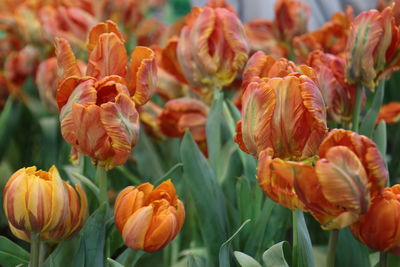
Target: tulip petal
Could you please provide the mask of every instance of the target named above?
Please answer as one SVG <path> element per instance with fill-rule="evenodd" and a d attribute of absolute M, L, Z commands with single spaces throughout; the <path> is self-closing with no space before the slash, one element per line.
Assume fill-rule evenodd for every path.
<path fill-rule="evenodd" d="M 145 246 L 145 238 L 148 230 L 152 221 L 153 213 L 153 206 L 147 206 L 141 208 L 134 213 L 129 218 L 126 222 L 123 228 L 122 235 L 125 244 L 130 248 L 134 250 L 144 250 Z"/>
<path fill-rule="evenodd" d="M 78 77 L 82 76 L 82 74 L 77 64 L 77 62 L 75 56 L 72 51 L 71 47 L 67 40 L 66 40 L 62 38 L 55 38 L 55 51 L 58 65 L 59 69 L 58 73 L 59 72 L 58 76 L 60 81 L 62 81 L 67 78 L 73 76 L 78 76 Z"/>
<path fill-rule="evenodd" d="M 157 85 L 157 68 L 155 59 L 155 55 L 154 51 L 146 47 L 137 46 L 131 55 L 131 60 L 129 68 L 129 76 L 128 78 L 129 90 L 133 99 L 137 105 L 142 105 L 149 101 L 156 89 Z"/>
<path fill-rule="evenodd" d="M 125 41 L 124 37 L 118 29 L 118 27 L 113 21 L 109 20 L 108 20 L 104 23 L 100 23 L 93 27 L 90 32 L 89 34 L 87 48 L 89 52 L 89 53 L 93 51 L 98 43 L 101 35 L 105 33 L 115 33 L 120 40 L 121 40 L 123 44 Z"/>
<path fill-rule="evenodd" d="M 105 33 L 101 34 L 96 45 L 89 55 L 88 62 L 87 71 L 87 75 L 95 78 L 99 80 L 107 76 L 114 75 L 125 77 L 127 71 L 126 66 L 128 59 L 123 41 L 113 32 L 109 33 Z"/>
<path fill-rule="evenodd" d="M 131 152 L 131 148 L 137 143 L 139 132 L 139 116 L 134 103 L 126 94 L 120 94 L 115 98 L 115 103 L 109 102 L 101 105 L 100 118 L 106 133 L 110 139 L 111 145 L 115 154 L 113 158 L 113 165 L 123 165 L 126 161 Z"/>

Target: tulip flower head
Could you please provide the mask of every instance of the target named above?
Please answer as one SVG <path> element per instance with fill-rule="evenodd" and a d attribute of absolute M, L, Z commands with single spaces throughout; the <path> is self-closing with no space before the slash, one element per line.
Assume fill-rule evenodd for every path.
<path fill-rule="evenodd" d="M 238 122 L 235 140 L 239 145 L 241 149 L 257 158 L 260 152 L 267 148 L 273 148 L 274 157 L 295 160 L 302 160 L 315 155 L 319 145 L 327 132 L 326 123 L 326 112 L 324 102 L 313 73 L 310 69 L 303 69 L 310 72 L 309 76 L 295 72 L 296 66 L 291 62 L 283 59 L 276 61 L 260 52 L 253 55 L 248 64 L 244 73 L 243 84 L 247 84 L 242 99 L 242 120 Z"/>
<path fill-rule="evenodd" d="M 47 171 L 39 170 L 35 167 L 22 168 L 15 172 L 9 179 L 4 189 L 4 194 L 3 205 L 6 216 L 10 224 L 17 229 L 28 232 L 45 232 L 50 231 L 61 225 L 65 219 L 68 213 L 68 206 L 69 202 L 68 195 L 62 180 L 59 175 L 57 168 L 53 166 Z"/>
<path fill-rule="evenodd" d="M 351 27 L 346 49 L 347 63 L 347 78 L 348 82 L 361 84 L 373 91 L 381 79 L 387 79 L 393 71 L 399 69 L 399 59 L 397 55 L 400 40 L 399 37 L 399 30 L 395 23 L 392 13 L 392 7 L 387 7 L 381 12 L 374 10 L 370 10 L 362 13 L 355 18 Z"/>
<path fill-rule="evenodd" d="M 293 166 L 293 170 L 296 174 L 294 178 L 294 185 L 297 195 L 304 205 L 306 210 L 310 211 L 313 216 L 319 221 L 324 229 L 340 229 L 350 225 L 359 220 L 362 215 L 367 213 L 370 208 L 374 198 L 381 196 L 388 178 L 388 173 L 382 157 L 376 145 L 373 141 L 366 137 L 353 132 L 340 129 L 333 129 L 319 147 L 319 155 L 320 159 L 315 162 L 315 167 L 305 164 L 298 164 Z"/>
<path fill-rule="evenodd" d="M 350 226 L 353 236 L 372 249 L 380 251 L 391 252 L 399 256 L 400 254 L 400 228 L 399 224 L 400 216 L 400 185 L 397 184 L 389 188 L 385 188 L 383 194 L 374 200 L 368 212 L 356 223 Z"/>
<path fill-rule="evenodd" d="M 193 8 L 191 12 L 186 18 L 186 26 L 182 29 L 177 49 L 178 59 L 186 78 L 192 86 L 199 88 L 211 88 L 216 87 L 221 88 L 232 83 L 238 72 L 241 71 L 247 61 L 249 49 L 245 35 L 243 26 L 238 18 L 236 14 L 224 8 L 218 8 L 204 7 L 203 9 L 199 8 Z"/>
<path fill-rule="evenodd" d="M 129 65 L 123 37 L 113 22 L 109 21 L 97 25 L 90 31 L 88 45 L 89 55 L 86 76 L 82 76 L 68 42 L 63 39 L 56 39 L 56 52 L 59 64 L 59 76 L 61 81 L 57 94 L 57 101 L 60 111 L 61 131 L 65 140 L 72 145 L 75 151 L 92 157 L 93 161 L 109 169 L 117 165 L 123 165 L 127 160 L 133 146 L 137 143 L 139 127 L 139 118 L 136 107 L 144 104 L 149 100 L 156 88 L 156 69 L 154 53 L 151 49 L 144 47 L 137 47 L 131 54 L 132 59 Z"/>
<path fill-rule="evenodd" d="M 161 249 L 174 239 L 181 230 L 185 217 L 185 211 L 183 203 L 177 197 L 173 183 L 169 179 L 155 188 L 147 182 L 136 187 L 130 186 L 121 191 L 116 198 L 114 215 L 115 219 L 115 226 L 122 235 L 125 244 L 130 248 L 134 250 L 143 250 L 147 252 L 153 252 Z"/>

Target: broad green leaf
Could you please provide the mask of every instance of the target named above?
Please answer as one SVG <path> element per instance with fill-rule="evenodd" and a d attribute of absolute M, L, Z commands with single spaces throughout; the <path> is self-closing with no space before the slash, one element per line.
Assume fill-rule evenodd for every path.
<path fill-rule="evenodd" d="M 10 142 L 10 138 L 12 134 L 19 122 L 19 119 L 22 113 L 22 104 L 13 99 L 13 97 L 9 97 L 3 109 L 0 114 L 0 159 L 2 158 Z"/>
<path fill-rule="evenodd" d="M 138 168 L 141 178 L 152 181 L 158 177 L 161 177 L 165 172 L 163 166 L 162 159 L 159 153 L 154 145 L 148 137 L 141 126 L 139 141 L 134 150 L 133 153 L 137 161 Z"/>
<path fill-rule="evenodd" d="M 311 242 L 306 223 L 304 217 L 303 211 L 297 209 L 292 211 L 293 217 L 293 245 L 292 258 L 294 267 L 315 267 L 315 262 L 313 254 L 312 246 Z"/>
<path fill-rule="evenodd" d="M 230 238 L 221 245 L 219 252 L 219 266 L 230 266 L 229 254 L 230 250 L 230 244 L 233 239 L 234 238 L 235 238 L 246 224 L 248 224 L 251 220 L 249 219 L 247 220 L 246 220 Z"/>
<path fill-rule="evenodd" d="M 383 157 L 385 157 L 386 153 L 387 141 L 387 136 L 386 125 L 385 121 L 382 120 L 378 125 L 373 134 L 373 139 L 377 145 Z"/>
<path fill-rule="evenodd" d="M 263 256 L 262 257 L 266 267 L 289 267 L 290 258 L 287 261 L 286 258 L 290 257 L 290 249 L 288 242 L 284 241 L 283 241 L 274 245 L 264 252 Z"/>
<path fill-rule="evenodd" d="M 29 259 L 30 255 L 27 251 L 16 244 L 12 241 L 3 236 L 0 236 L 0 263 L 5 265 L 3 266 L 15 266 L 19 264 L 25 264 L 29 263 Z"/>
<path fill-rule="evenodd" d="M 110 258 L 107 258 L 107 263 L 108 261 L 109 266 L 114 267 L 123 267 L 125 266 L 121 264 L 114 260 Z"/>
<path fill-rule="evenodd" d="M 361 243 L 354 239 L 348 227 L 339 231 L 339 236 L 336 251 L 336 266 L 345 267 L 363 266 L 367 267 L 370 266 L 369 255 L 368 248 L 361 244 Z"/>
<path fill-rule="evenodd" d="M 189 191 L 195 207 L 198 218 L 201 218 L 201 223 L 199 224 L 203 239 L 209 252 L 211 261 L 215 264 L 218 262 L 218 253 L 220 245 L 227 239 L 226 218 L 227 218 L 224 197 L 221 188 L 216 179 L 214 172 L 194 141 L 191 136 L 190 132 L 187 131 L 182 141 L 181 148 L 181 159 L 183 164 L 185 187 Z"/>
<path fill-rule="evenodd" d="M 104 266 L 104 262 L 105 258 L 104 256 L 105 236 L 107 216 L 107 212 L 108 208 L 107 203 L 103 203 L 87 220 L 84 227 L 82 231 L 81 237 L 84 245 L 85 253 L 85 266 L 94 266 L 99 267 Z"/>
<path fill-rule="evenodd" d="M 126 248 L 123 253 L 122 253 L 118 256 L 116 260 L 121 264 L 126 267 L 133 266 L 139 261 L 142 256 L 146 254 L 144 251 L 139 250 L 135 251 L 129 248 Z"/>
<path fill-rule="evenodd" d="M 59 152 L 58 150 L 59 146 L 58 142 L 60 130 L 59 127 L 59 121 L 58 117 L 52 116 L 48 116 L 40 118 L 39 122 L 41 129 L 41 142 L 42 168 L 47 169 L 54 165 L 58 163 L 59 156 Z"/>
<path fill-rule="evenodd" d="M 71 239 L 65 240 L 59 243 L 54 251 L 50 254 L 42 266 L 47 267 L 55 267 L 62 266 L 67 262 L 72 266 L 85 266 L 85 250 L 83 242 L 81 241 L 81 237 L 82 236 L 78 235 Z"/>
<path fill-rule="evenodd" d="M 384 93 L 384 86 L 385 82 L 383 81 L 382 81 L 377 88 L 372 104 L 370 108 L 362 120 L 359 133 L 368 137 L 371 138 L 376 124 L 376 120 L 381 106 L 383 101 Z"/>
<path fill-rule="evenodd" d="M 190 254 L 186 257 L 188 258 L 188 262 L 187 266 L 190 267 L 202 267 L 206 266 L 205 263 L 204 258 L 196 256 L 197 255 Z"/>
<path fill-rule="evenodd" d="M 175 173 L 175 171 L 182 168 L 183 166 L 183 164 L 182 163 L 178 163 L 175 165 L 162 176 L 163 177 L 158 178 L 154 184 L 156 186 L 160 184 L 165 181 L 165 180 L 174 178 L 175 176 L 171 174 Z"/>
<path fill-rule="evenodd" d="M 262 267 L 255 259 L 248 255 L 244 253 L 237 251 L 235 251 L 234 254 L 235 257 L 241 267 Z"/>

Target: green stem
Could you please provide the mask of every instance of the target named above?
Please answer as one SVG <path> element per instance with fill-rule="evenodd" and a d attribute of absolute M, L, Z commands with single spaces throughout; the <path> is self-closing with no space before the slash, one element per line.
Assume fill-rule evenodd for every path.
<path fill-rule="evenodd" d="M 293 262 L 297 262 L 297 254 L 295 253 L 295 249 L 297 249 L 298 245 L 298 235 L 297 222 L 298 218 L 297 213 L 299 211 L 295 210 L 292 210 L 292 233 L 293 243 L 292 258 Z"/>
<path fill-rule="evenodd" d="M 383 251 L 381 251 L 380 254 L 379 266 L 381 267 L 385 267 L 389 266 L 387 264 L 387 253 Z"/>
<path fill-rule="evenodd" d="M 100 166 L 97 166 L 97 168 L 96 175 L 99 188 L 100 202 L 100 204 L 107 203 L 107 172 L 104 167 Z"/>
<path fill-rule="evenodd" d="M 353 110 L 352 119 L 352 129 L 354 132 L 358 132 L 359 130 L 359 124 L 361 107 L 363 87 L 362 85 L 358 85 L 357 90 L 355 105 Z"/>
<path fill-rule="evenodd" d="M 326 266 L 329 267 L 334 267 L 335 265 L 335 259 L 337 242 L 338 240 L 339 230 L 335 229 L 330 231 L 329 241 L 328 248 L 327 262 Z"/>
<path fill-rule="evenodd" d="M 39 233 L 32 232 L 31 235 L 31 244 L 30 263 L 30 267 L 39 267 L 40 248 L 40 242 Z"/>

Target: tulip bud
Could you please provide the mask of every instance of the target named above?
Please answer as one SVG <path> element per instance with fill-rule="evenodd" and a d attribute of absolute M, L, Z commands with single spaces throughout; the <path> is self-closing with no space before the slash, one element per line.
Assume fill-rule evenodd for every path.
<path fill-rule="evenodd" d="M 360 241 L 372 249 L 380 251 L 391 252 L 400 257 L 400 227 L 399 223 L 400 219 L 400 185 L 397 184 L 393 186 L 385 189 L 382 195 L 375 198 L 368 212 L 356 223 L 350 226 L 350 228 L 354 236 Z"/>
<path fill-rule="evenodd" d="M 363 85 L 374 91 L 376 86 L 380 80 L 390 77 L 391 72 L 399 68 L 398 48 L 400 39 L 399 36 L 399 30 L 396 26 L 394 20 L 391 7 L 388 7 L 381 12 L 374 10 L 370 10 L 362 13 L 355 18 L 351 27 L 346 49 L 347 63 L 347 80 L 351 83 L 358 83 Z"/>
<path fill-rule="evenodd" d="M 130 248 L 134 250 L 143 250 L 147 252 L 153 252 L 161 249 L 174 239 L 181 230 L 185 217 L 185 211 L 183 203 L 177 197 L 173 183 L 169 179 L 155 188 L 149 182 L 136 187 L 130 186 L 121 191 L 116 198 L 114 215 L 115 219 L 115 226 L 122 235 L 125 244 Z"/>
<path fill-rule="evenodd" d="M 30 232 L 43 232 L 50 231 L 62 224 L 67 215 L 68 201 L 68 196 L 66 190 L 56 167 L 52 166 L 48 172 L 36 169 L 36 167 L 23 168 L 17 171 L 11 176 L 6 185 L 4 191 L 4 210 L 9 223 L 19 230 Z"/>
<path fill-rule="evenodd" d="M 326 112 L 324 102 L 320 90 L 314 80 L 308 76 L 297 73 L 292 73 L 282 78 L 274 78 L 251 82 L 247 87 L 242 98 L 242 120 L 238 122 L 235 140 L 239 145 L 242 150 L 256 157 L 266 148 L 272 148 L 274 153 L 273 157 L 279 157 L 285 159 L 296 160 L 302 160 L 315 155 L 319 145 L 327 132 L 326 121 Z"/>
<path fill-rule="evenodd" d="M 221 87 L 228 85 L 233 81 L 239 71 L 241 71 L 247 60 L 249 50 L 243 27 L 236 14 L 224 8 L 215 8 L 205 7 L 204 9 L 194 8 L 191 13 L 187 16 L 187 25 L 182 29 L 177 49 L 178 59 L 186 78 L 192 86 L 200 88 Z"/>
<path fill-rule="evenodd" d="M 60 225 L 54 229 L 48 232 L 41 233 L 40 238 L 48 242 L 56 243 L 62 240 L 67 239 L 71 237 L 77 233 L 82 228 L 87 217 L 88 211 L 88 207 L 87 198 L 85 193 L 79 185 L 75 185 L 75 189 L 67 183 L 63 182 L 67 191 L 69 200 L 69 204 L 66 217 Z"/>

